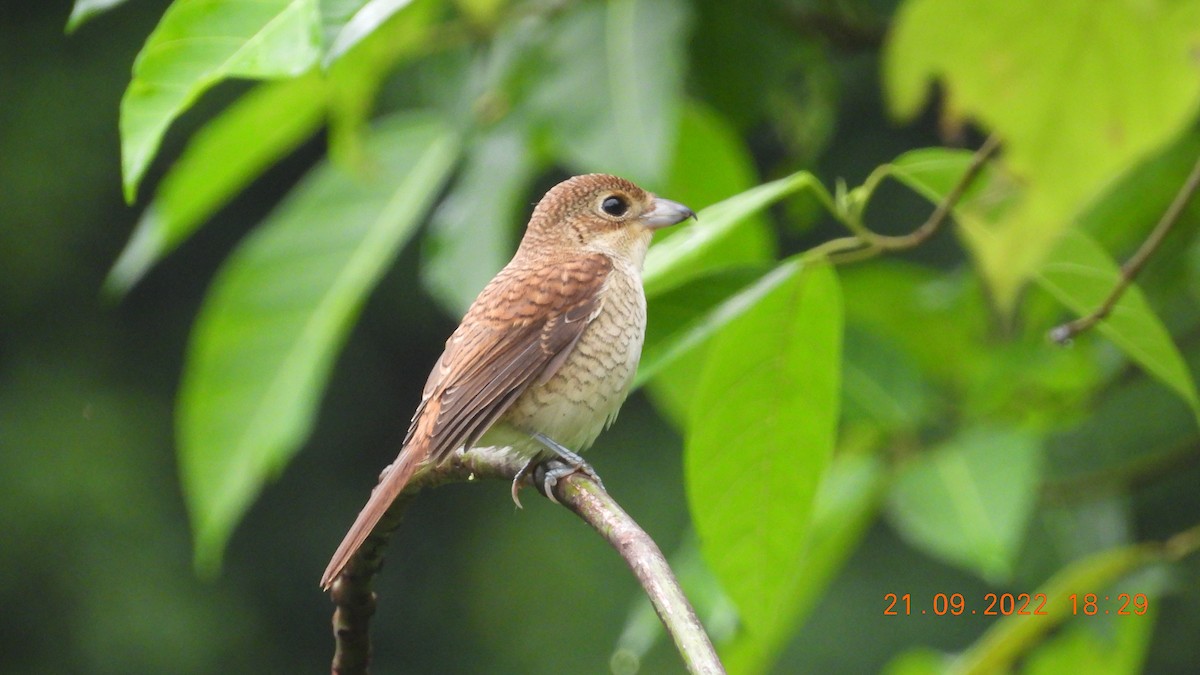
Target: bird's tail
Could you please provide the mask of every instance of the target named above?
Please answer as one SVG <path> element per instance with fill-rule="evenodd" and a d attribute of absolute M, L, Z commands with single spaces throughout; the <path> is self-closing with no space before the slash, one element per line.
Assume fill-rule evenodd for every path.
<path fill-rule="evenodd" d="M 388 509 L 420 467 L 425 454 L 414 447 L 405 447 L 397 459 L 382 477 L 378 485 L 374 488 L 370 497 L 334 554 L 320 581 L 321 589 L 328 590 L 386 513 Z"/>

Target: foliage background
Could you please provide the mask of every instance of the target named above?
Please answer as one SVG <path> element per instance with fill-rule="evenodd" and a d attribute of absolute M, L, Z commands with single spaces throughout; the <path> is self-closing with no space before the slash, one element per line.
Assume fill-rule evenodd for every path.
<path fill-rule="evenodd" d="M 960 593 L 977 609 L 986 592 L 1032 592 L 1057 573 L 1086 577 L 1078 592 L 1147 592 L 1154 609 L 1146 616 L 1074 618 L 1052 634 L 1007 638 L 1028 671 L 1083 667 L 1093 672 L 1183 672 L 1200 663 L 1197 558 L 1139 560 L 1085 576 L 1135 542 L 1164 540 L 1197 525 L 1199 467 L 1192 376 L 1165 351 L 1148 358 L 1161 369 L 1149 377 L 1117 337 L 1087 334 L 1063 351 L 1043 339 L 1079 297 L 1107 287 L 1105 275 L 1064 294 L 1016 290 L 1037 267 L 1040 236 L 1070 226 L 1101 242 L 1112 258 L 1126 258 L 1163 210 L 1200 150 L 1194 128 L 1197 73 L 1164 67 L 1174 44 L 1197 45 L 1196 2 L 1114 3 L 1108 15 L 1075 2 L 976 3 L 974 13 L 944 2 L 623 2 L 641 14 L 609 14 L 601 3 L 415 3 L 440 30 L 409 42 L 401 21 L 390 39 L 333 63 L 327 90 L 318 75 L 271 76 L 299 91 L 285 119 L 305 128 L 255 169 L 240 163 L 283 122 L 255 127 L 201 173 L 209 187 L 232 175 L 228 204 L 209 203 L 215 214 L 118 300 L 100 292 L 139 218 L 170 212 L 169 172 L 199 131 L 261 89 L 240 80 L 219 83 L 172 125 L 133 209 L 123 204 L 119 109 L 134 59 L 169 3 L 146 0 L 124 4 L 65 35 L 66 3 L 5 5 L 0 44 L 0 465 L 2 528 L 0 662 L 6 672 L 302 672 L 325 667 L 330 607 L 315 579 L 380 468 L 392 459 L 427 372 L 465 299 L 502 263 L 532 200 L 566 172 L 618 170 L 697 208 L 799 170 L 853 185 L 911 148 L 978 143 L 962 113 L 1000 131 L 1026 211 L 1008 221 L 972 201 L 961 213 L 962 227 L 910 252 L 846 267 L 818 293 L 818 315 L 846 313 L 841 377 L 836 496 L 812 517 L 835 534 L 806 561 L 799 589 L 766 578 L 781 605 L 741 619 L 765 637 L 757 648 L 722 646 L 742 672 L 937 670 L 934 653 L 984 649 L 992 617 L 883 616 L 885 593 L 910 593 L 919 609 L 936 593 Z M 465 133 L 465 154 L 430 215 L 415 213 L 413 238 L 380 266 L 382 275 L 339 351 L 327 389 L 299 387 L 320 403 L 310 437 L 249 472 L 245 518 L 233 507 L 219 578 L 212 578 L 225 534 L 204 534 L 201 491 L 176 451 L 189 445 L 179 394 L 192 327 L 221 265 L 327 153 L 339 167 L 371 165 L 367 120 L 408 108 L 432 109 Z M 637 589 L 617 557 L 573 518 L 539 499 L 513 514 L 503 486 L 453 486 L 418 499 L 393 545 L 373 632 L 380 672 L 604 672 L 618 642 L 642 654 L 642 672 L 678 672 L 678 656 L 638 622 Z M 683 458 L 703 447 L 696 423 L 722 430 L 722 421 L 687 414 L 693 392 L 715 411 L 731 373 L 699 372 L 697 352 L 633 398 L 591 457 L 616 497 L 687 570 L 698 568 L 685 487 L 722 479 Z M 714 275 L 665 292 L 651 311 L 662 325 L 681 325 L 789 256 L 844 233 L 809 191 L 797 187 L 698 266 Z M 1155 326 L 1160 316 L 1193 373 L 1199 360 L 1197 206 L 1190 207 L 1141 281 Z M 839 327 L 791 310 L 809 305 L 803 288 L 732 328 L 706 348 L 727 357 L 776 320 Z M 890 233 L 909 232 L 930 210 L 923 199 L 892 183 L 873 194 L 867 222 Z M 811 494 L 797 506 L 768 499 L 798 493 L 784 480 L 745 512 L 810 537 Z M 693 571 L 693 591 L 715 634 L 729 636 L 732 614 L 708 575 Z M 309 57 L 324 58 L 360 2 L 321 2 L 325 34 Z M 971 58 L 996 35 L 1029 48 L 1036 65 Z M 943 98 L 927 107 L 919 94 L 924 68 L 944 74 Z M 735 471 L 748 448 L 708 444 Z M 607 114 L 657 121 L 629 134 Z M 605 67 L 647 77 L 614 89 Z M 775 570 L 768 553 L 753 550 L 739 564 Z M 632 40 L 596 58 L 597 41 L 615 34 Z M 1018 247 L 986 246 L 987 227 Z M 884 56 L 884 44 L 911 49 L 908 60 Z M 925 112 L 901 123 L 888 108 Z M 1020 73 L 1047 74 L 1026 91 Z M 900 7 L 910 23 L 895 43 Z"/>

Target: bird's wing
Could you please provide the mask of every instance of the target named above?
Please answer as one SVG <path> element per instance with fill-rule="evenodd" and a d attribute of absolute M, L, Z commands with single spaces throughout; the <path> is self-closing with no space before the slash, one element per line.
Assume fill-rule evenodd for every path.
<path fill-rule="evenodd" d="M 415 415 L 404 445 L 428 439 L 428 456 L 437 462 L 458 447 L 473 444 L 530 385 L 547 381 L 565 361 L 591 321 L 600 313 L 602 298 L 601 289 L 613 267 L 608 257 L 598 254 L 533 269 L 516 267 L 501 274 L 480 295 L 447 345 L 425 388 L 421 410 Z"/>
<path fill-rule="evenodd" d="M 440 460 L 458 447 L 473 444 L 530 385 L 546 381 L 560 368 L 590 322 L 598 315 L 602 304 L 601 290 L 613 267 L 609 257 L 599 254 L 535 267 L 509 265 L 480 294 L 447 344 L 444 352 L 429 377 L 400 454 L 382 477 L 332 558 L 320 582 L 324 589 L 332 584 L 421 465 Z"/>

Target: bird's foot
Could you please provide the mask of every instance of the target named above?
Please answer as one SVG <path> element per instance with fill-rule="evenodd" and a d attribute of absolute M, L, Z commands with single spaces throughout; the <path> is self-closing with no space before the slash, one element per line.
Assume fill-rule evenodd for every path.
<path fill-rule="evenodd" d="M 589 464 L 580 459 L 578 463 L 572 463 L 562 458 L 556 457 L 540 463 L 534 469 L 533 478 L 535 485 L 540 483 L 540 489 L 545 496 L 555 503 L 559 503 L 554 493 L 554 489 L 560 480 L 574 473 L 583 473 L 597 483 L 603 489 L 603 484 L 599 476 Z"/>
<path fill-rule="evenodd" d="M 595 471 L 581 456 L 541 433 L 532 435 L 535 439 L 555 455 L 546 461 L 539 456 L 534 456 L 515 476 L 512 485 L 512 497 L 518 508 L 522 508 L 518 493 L 523 484 L 527 479 L 536 485 L 540 485 L 540 489 L 545 496 L 555 503 L 559 503 L 553 491 L 559 480 L 579 471 L 594 480 L 603 490 L 603 482 Z"/>

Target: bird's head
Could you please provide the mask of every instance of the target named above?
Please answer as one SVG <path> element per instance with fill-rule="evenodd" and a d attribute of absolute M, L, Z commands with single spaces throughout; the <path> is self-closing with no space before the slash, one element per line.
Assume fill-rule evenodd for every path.
<path fill-rule="evenodd" d="M 679 223 L 696 215 L 684 205 L 655 195 L 620 177 L 604 174 L 587 174 L 570 178 L 553 187 L 536 206 L 521 244 L 522 249 L 598 252 L 633 262 L 639 270 L 654 230 Z"/>

